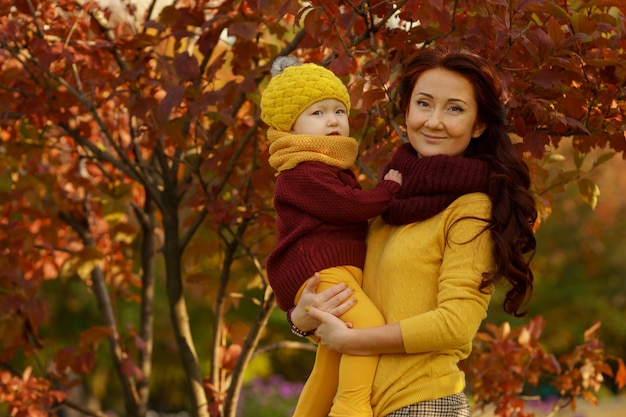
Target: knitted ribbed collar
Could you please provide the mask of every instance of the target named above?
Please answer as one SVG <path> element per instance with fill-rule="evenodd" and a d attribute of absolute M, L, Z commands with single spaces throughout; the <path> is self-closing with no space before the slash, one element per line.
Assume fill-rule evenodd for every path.
<path fill-rule="evenodd" d="M 488 184 L 488 164 L 484 161 L 461 157 L 454 157 L 443 155 L 419 158 L 410 143 L 405 143 L 398 148 L 389 164 L 384 169 L 385 174 L 389 169 L 398 169 L 402 174 L 402 187 L 392 202 L 390 207 L 382 216 L 387 223 L 394 225 L 407 224 L 427 219 L 442 211 L 456 199 L 462 195 L 473 192 L 486 192 Z"/>
<path fill-rule="evenodd" d="M 358 144 L 355 138 L 340 136 L 326 136 L 294 134 L 283 132 L 270 128 L 267 133 L 270 144 L 269 150 L 270 154 L 269 163 L 279 173 L 293 168 L 300 163 L 306 161 L 318 161 L 342 169 L 347 169 L 355 163 L 358 151 Z"/>

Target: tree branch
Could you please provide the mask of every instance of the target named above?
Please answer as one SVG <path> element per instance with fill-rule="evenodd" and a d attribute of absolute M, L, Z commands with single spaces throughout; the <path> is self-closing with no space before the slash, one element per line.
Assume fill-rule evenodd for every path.
<path fill-rule="evenodd" d="M 117 374 L 121 384 L 128 413 L 131 415 L 136 415 L 137 402 L 138 398 L 135 386 L 129 378 L 122 371 L 125 352 L 124 354 L 121 344 L 119 332 L 112 304 L 102 270 L 99 266 L 94 268 L 91 273 L 92 283 L 92 289 L 96 300 L 103 324 L 110 329 L 111 333 L 108 337 L 109 345 Z M 95 242 L 88 227 L 88 220 L 85 218 L 80 219 L 73 216 L 66 212 L 61 211 L 58 216 L 77 233 L 86 247 L 95 247 Z"/>

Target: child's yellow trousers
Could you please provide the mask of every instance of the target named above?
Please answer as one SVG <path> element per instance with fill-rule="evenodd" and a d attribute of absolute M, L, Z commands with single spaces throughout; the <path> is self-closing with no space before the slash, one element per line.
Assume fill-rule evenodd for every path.
<path fill-rule="evenodd" d="M 322 345 L 318 345 L 314 366 L 299 398 L 293 417 L 373 417 L 370 400 L 373 380 L 378 362 L 380 356 L 357 356 L 342 354 L 328 349 Z M 362 290 L 362 270 L 352 266 L 339 266 L 320 271 L 320 282 L 316 291 L 320 292 L 339 283 L 344 282 L 354 289 L 354 295 L 358 301 L 353 307 L 340 317 L 343 321 L 352 323 L 355 329 L 384 325 L 385 321 L 378 309 Z M 297 303 L 306 283 L 300 289 L 294 302 Z"/>

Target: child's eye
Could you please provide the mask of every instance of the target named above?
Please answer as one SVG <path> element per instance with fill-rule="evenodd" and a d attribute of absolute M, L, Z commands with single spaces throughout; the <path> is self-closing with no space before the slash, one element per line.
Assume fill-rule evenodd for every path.
<path fill-rule="evenodd" d="M 343 109 L 338 109 L 337 111 L 336 109 L 336 114 L 344 114 L 347 112 Z"/>
<path fill-rule="evenodd" d="M 322 113 L 322 111 L 321 110 L 317 110 L 312 113 L 314 115 L 321 115 Z"/>

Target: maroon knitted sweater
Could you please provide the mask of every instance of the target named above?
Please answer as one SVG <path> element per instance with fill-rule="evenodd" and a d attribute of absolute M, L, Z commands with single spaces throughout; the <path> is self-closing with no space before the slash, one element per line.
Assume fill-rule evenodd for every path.
<path fill-rule="evenodd" d="M 387 209 L 395 193 L 402 187 L 394 181 L 383 180 L 372 190 L 363 190 L 350 169 L 343 170 L 320 162 L 301 162 L 294 168 L 281 172 L 275 183 L 274 204 L 277 220 L 277 246 L 267 259 L 267 270 L 269 282 L 276 296 L 278 306 L 285 311 L 292 307 L 297 292 L 304 282 L 316 272 L 333 266 L 350 265 L 363 269 L 366 249 L 365 241 L 369 219 L 377 216 Z"/>

